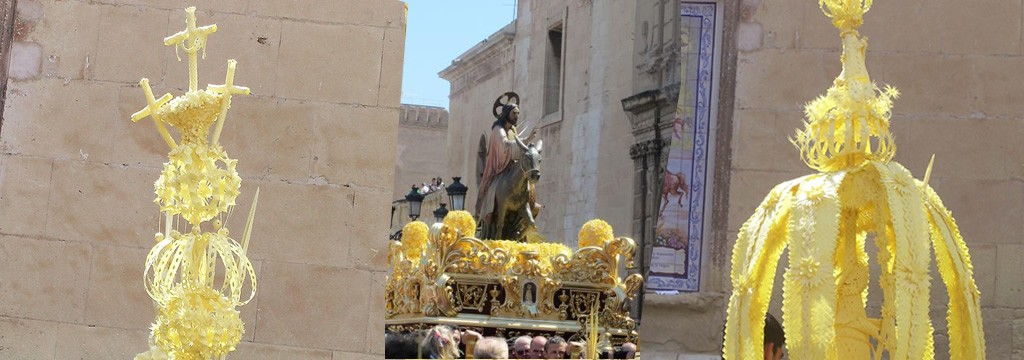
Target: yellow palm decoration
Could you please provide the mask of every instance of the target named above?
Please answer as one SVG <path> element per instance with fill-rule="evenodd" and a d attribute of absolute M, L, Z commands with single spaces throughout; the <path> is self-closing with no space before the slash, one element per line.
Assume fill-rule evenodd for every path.
<path fill-rule="evenodd" d="M 140 81 L 148 106 L 131 117 L 134 122 L 151 116 L 160 135 L 171 149 L 161 175 L 155 184 L 156 200 L 165 216 L 165 232 L 156 234 L 156 243 L 147 258 L 144 282 L 147 291 L 158 307 L 156 322 L 152 326 L 149 351 L 138 355 L 136 359 L 224 359 L 240 341 L 244 328 L 236 307 L 244 305 L 254 297 L 257 287 L 255 271 L 246 254 L 259 190 L 257 190 L 241 242 L 232 239 L 227 229 L 222 227 L 226 214 L 234 207 L 241 181 L 236 171 L 236 160 L 230 158 L 218 142 L 233 94 L 248 94 L 250 90 L 233 84 L 236 61 L 228 60 L 225 85 L 210 85 L 205 89 L 198 89 L 197 76 L 198 51 L 205 51 L 206 37 L 216 31 L 216 25 L 197 27 L 194 6 L 186 9 L 186 29 L 165 39 L 164 44 L 186 51 L 189 63 L 189 90 L 184 94 L 173 98 L 169 93 L 155 99 L 147 79 Z M 180 144 L 175 142 L 163 123 L 180 130 Z M 188 222 L 183 233 L 176 230 L 178 218 Z M 207 134 L 216 123 L 212 136 Z"/>
<path fill-rule="evenodd" d="M 888 126 L 892 101 L 898 94 L 894 88 L 879 89 L 870 81 L 864 60 L 866 42 L 857 31 L 871 5 L 871 0 L 821 0 L 819 6 L 841 32 L 843 46 L 842 71 L 826 94 L 806 105 L 806 128 L 793 139 L 807 165 L 820 172 L 776 185 L 741 229 L 733 251 L 731 277 L 733 292 L 729 302 L 724 349 L 725 359 L 763 359 L 764 316 L 770 301 L 777 264 L 783 250 L 789 246 L 789 267 L 784 275 L 782 311 L 788 350 L 792 359 L 878 359 L 886 352 L 892 360 L 933 359 L 932 326 L 929 318 L 930 246 L 934 251 L 940 273 L 949 293 L 948 330 L 951 359 L 984 359 L 985 351 L 979 295 L 972 276 L 972 267 L 966 246 L 951 215 L 927 183 L 931 164 L 923 182 L 915 179 L 905 167 L 891 160 L 896 150 Z M 865 243 L 872 238 L 876 244 L 883 300 L 880 319 L 868 318 L 865 310 L 869 272 Z"/>

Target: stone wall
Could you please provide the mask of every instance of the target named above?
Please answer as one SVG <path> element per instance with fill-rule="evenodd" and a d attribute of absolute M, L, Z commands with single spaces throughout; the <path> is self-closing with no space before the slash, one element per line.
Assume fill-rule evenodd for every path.
<path fill-rule="evenodd" d="M 236 97 L 221 142 L 238 164 L 243 182 L 239 205 L 227 226 L 239 236 L 255 189 L 262 188 L 249 254 L 257 268 L 259 291 L 254 301 L 240 310 L 247 329 L 234 359 L 371 359 L 383 353 L 383 284 L 385 275 L 387 218 L 392 192 L 405 31 L 405 12 L 401 1 L 189 1 L 119 0 L 78 1 L 18 0 L 16 27 L 0 144 L 0 335 L 0 359 L 128 358 L 147 349 L 148 328 L 156 314 L 142 284 L 145 256 L 152 245 L 159 212 L 151 189 L 168 151 L 150 121 L 130 122 L 130 115 L 145 105 L 138 79 L 150 77 L 155 93 L 181 93 L 187 82 L 187 62 L 177 62 L 173 49 L 162 45 L 163 38 L 184 28 L 184 6 L 196 4 L 199 25 L 217 23 L 219 30 L 209 38 L 207 56 L 200 63 L 200 84 L 222 83 L 227 58 L 239 60 L 235 83 L 252 88 L 253 96 Z"/>
<path fill-rule="evenodd" d="M 936 154 L 931 183 L 956 219 L 972 255 L 975 279 L 981 292 L 988 359 L 1024 359 L 1024 268 L 1018 260 L 1024 255 L 1024 164 L 1020 160 L 1024 152 L 1019 140 L 1024 133 L 1024 103 L 1019 91 L 1024 80 L 1021 34 L 1021 0 L 972 2 L 940 1 L 927 4 L 897 1 L 877 1 L 865 18 L 862 34 L 868 37 L 867 64 L 874 82 L 896 86 L 902 94 L 893 107 L 892 129 L 898 149 L 895 159 L 922 178 L 930 156 Z M 748 0 L 743 3 L 737 35 L 738 58 L 728 227 L 731 242 L 742 224 L 774 184 L 812 172 L 799 161 L 799 153 L 786 139 L 802 126 L 802 105 L 823 93 L 840 70 L 840 42 L 836 32 L 814 2 L 791 0 L 770 1 Z M 946 298 L 940 276 L 932 271 L 932 320 L 936 328 L 936 358 L 948 358 L 945 318 Z M 775 298 L 772 311 L 777 314 L 781 299 Z M 877 309 L 877 296 L 868 304 Z"/>
<path fill-rule="evenodd" d="M 446 185 L 453 181 L 448 173 L 446 160 L 447 146 L 448 112 L 445 108 L 418 105 L 402 104 L 397 139 L 397 147 L 395 168 L 394 187 L 392 199 L 404 199 L 413 184 L 418 186 L 431 179 L 439 176 L 443 177 Z"/>

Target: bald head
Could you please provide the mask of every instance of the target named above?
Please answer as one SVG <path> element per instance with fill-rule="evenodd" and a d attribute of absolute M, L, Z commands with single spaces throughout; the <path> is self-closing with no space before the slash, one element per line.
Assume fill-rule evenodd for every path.
<path fill-rule="evenodd" d="M 544 357 L 545 346 L 547 343 L 547 338 L 541 336 L 537 336 L 532 339 L 530 346 L 530 359 L 543 359 Z"/>
<path fill-rule="evenodd" d="M 516 338 L 514 342 L 513 347 L 510 351 L 510 357 L 517 359 L 526 359 L 530 358 L 530 353 L 531 337 L 525 335 Z"/>

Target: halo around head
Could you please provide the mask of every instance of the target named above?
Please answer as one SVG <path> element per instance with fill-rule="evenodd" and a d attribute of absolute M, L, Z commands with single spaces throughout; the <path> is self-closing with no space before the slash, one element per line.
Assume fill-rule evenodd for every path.
<path fill-rule="evenodd" d="M 497 98 L 494 103 L 492 107 L 492 115 L 497 119 L 501 116 L 502 109 L 505 105 L 512 104 L 519 105 L 520 98 L 518 94 L 514 92 L 506 92 Z"/>

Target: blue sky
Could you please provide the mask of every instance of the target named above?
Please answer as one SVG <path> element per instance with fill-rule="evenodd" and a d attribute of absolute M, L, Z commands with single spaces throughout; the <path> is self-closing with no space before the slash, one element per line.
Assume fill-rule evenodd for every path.
<path fill-rule="evenodd" d="M 408 5 L 408 14 L 401 103 L 448 107 L 449 83 L 438 77 L 437 73 L 447 67 L 456 57 L 512 21 L 514 17 L 516 0 L 405 0 Z"/>

